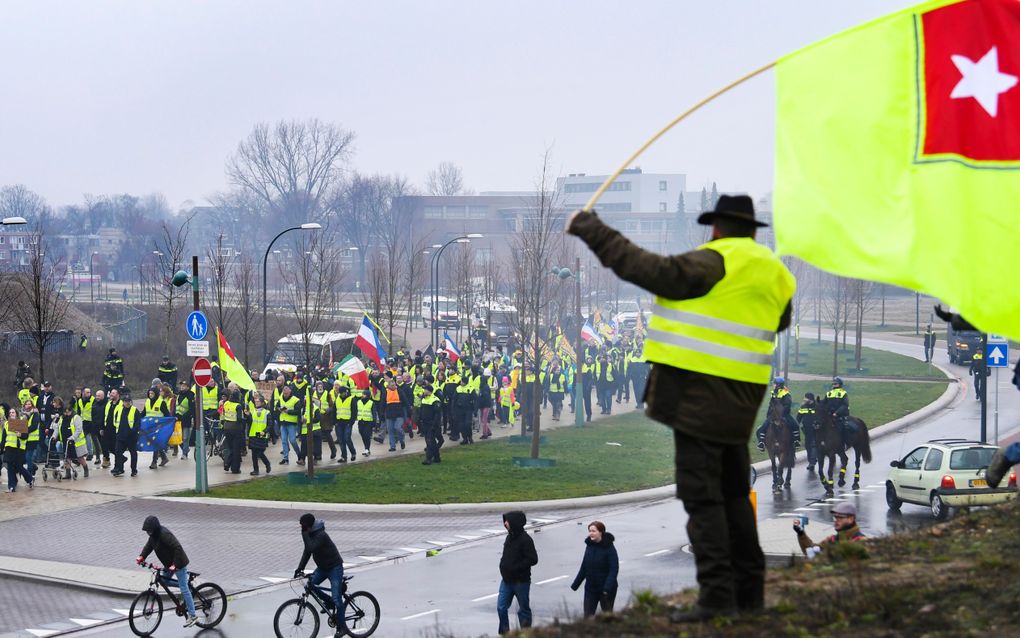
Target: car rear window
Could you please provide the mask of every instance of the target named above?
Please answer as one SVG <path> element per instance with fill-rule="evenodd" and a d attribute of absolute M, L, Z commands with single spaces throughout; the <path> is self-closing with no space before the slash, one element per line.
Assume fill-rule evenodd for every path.
<path fill-rule="evenodd" d="M 977 447 L 963 449 L 953 450 L 950 457 L 950 470 L 976 470 L 988 466 L 995 451 L 995 448 Z"/>

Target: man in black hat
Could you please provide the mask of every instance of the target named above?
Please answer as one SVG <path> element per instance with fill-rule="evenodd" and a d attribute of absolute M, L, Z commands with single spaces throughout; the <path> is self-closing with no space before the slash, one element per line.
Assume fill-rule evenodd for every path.
<path fill-rule="evenodd" d="M 756 219 L 751 197 L 722 195 L 713 211 L 702 213 L 697 222 L 712 225 L 712 240 L 694 250 L 674 256 L 660 256 L 638 247 L 591 212 L 579 211 L 570 216 L 565 231 L 580 237 L 614 274 L 657 295 L 644 344 L 644 356 L 652 365 L 643 399 L 648 416 L 673 428 L 677 493 L 689 515 L 687 529 L 695 557 L 700 594 L 695 608 L 672 615 L 675 622 L 701 621 L 764 607 L 764 557 L 759 545 L 754 515 L 749 499 L 749 457 L 747 445 L 757 412 L 769 385 L 775 334 L 789 326 L 795 278 L 769 249 L 755 242 L 756 229 L 767 225 Z"/>

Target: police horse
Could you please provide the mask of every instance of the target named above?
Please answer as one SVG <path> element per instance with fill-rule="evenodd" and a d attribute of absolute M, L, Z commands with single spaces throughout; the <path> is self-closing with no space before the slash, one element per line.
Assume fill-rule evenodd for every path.
<path fill-rule="evenodd" d="M 772 470 L 774 492 L 780 492 L 783 487 L 790 488 L 791 484 L 791 476 L 795 460 L 795 453 L 792 440 L 793 434 L 789 429 L 780 403 L 776 400 L 770 407 L 768 411 L 765 447 L 770 459 Z M 786 471 L 785 482 L 783 478 L 783 472 L 784 468 Z"/>
<path fill-rule="evenodd" d="M 828 498 L 834 495 L 833 480 L 836 456 L 840 457 L 841 465 L 839 473 L 838 486 L 842 487 L 846 485 L 845 477 L 848 464 L 848 450 L 853 449 L 855 456 L 855 470 L 851 488 L 855 490 L 860 488 L 860 467 L 862 458 L 865 463 L 871 463 L 870 436 L 866 425 L 861 419 L 851 416 L 846 417 L 847 423 L 854 432 L 843 433 L 839 417 L 833 413 L 833 408 L 829 406 L 829 399 L 824 399 L 819 402 L 816 414 L 816 443 L 818 463 L 818 474 Z M 826 459 L 828 463 L 827 475 L 824 469 Z"/>

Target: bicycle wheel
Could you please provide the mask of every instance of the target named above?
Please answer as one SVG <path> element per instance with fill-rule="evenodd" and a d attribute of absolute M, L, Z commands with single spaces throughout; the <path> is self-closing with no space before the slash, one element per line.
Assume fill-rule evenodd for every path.
<path fill-rule="evenodd" d="M 380 621 L 380 607 L 375 597 L 367 591 L 359 591 L 345 597 L 345 610 L 344 614 L 347 633 L 357 638 L 366 638 L 374 633 Z"/>
<path fill-rule="evenodd" d="M 276 638 L 314 638 L 318 634 L 320 623 L 319 615 L 311 604 L 299 598 L 295 598 L 287 601 L 278 608 L 274 618 L 274 625 Z"/>
<path fill-rule="evenodd" d="M 163 604 L 157 593 L 152 590 L 146 590 L 137 595 L 131 605 L 129 613 L 129 624 L 133 633 L 138 636 L 150 636 L 157 628 L 161 622 L 163 611 Z"/>
<path fill-rule="evenodd" d="M 206 582 L 193 589 L 193 594 L 198 620 L 196 624 L 203 629 L 214 627 L 221 622 L 225 614 L 227 606 L 227 598 L 223 589 L 214 583 Z"/>

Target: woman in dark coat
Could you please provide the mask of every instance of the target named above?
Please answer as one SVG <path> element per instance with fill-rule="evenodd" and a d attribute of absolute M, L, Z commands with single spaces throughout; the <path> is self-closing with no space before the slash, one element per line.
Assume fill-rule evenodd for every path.
<path fill-rule="evenodd" d="M 586 548 L 579 571 L 570 588 L 576 591 L 584 581 L 585 586 L 583 607 L 585 617 L 593 616 L 600 604 L 603 612 L 612 612 L 618 587 L 617 579 L 619 566 L 618 555 L 614 545 L 614 536 L 606 531 L 605 525 L 599 521 L 594 521 L 588 525 L 588 536 L 585 540 Z"/>

